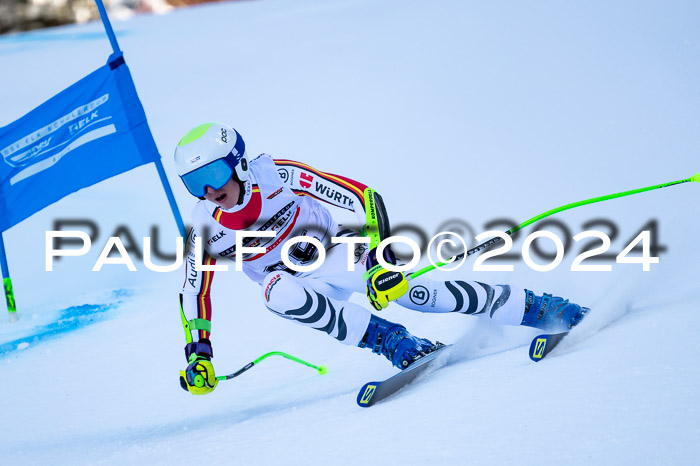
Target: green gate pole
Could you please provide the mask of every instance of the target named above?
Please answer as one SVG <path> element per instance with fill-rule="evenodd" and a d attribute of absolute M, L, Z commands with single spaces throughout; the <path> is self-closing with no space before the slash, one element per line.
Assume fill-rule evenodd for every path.
<path fill-rule="evenodd" d="M 4 233 L 0 231 L 0 269 L 2 273 L 3 281 L 3 287 L 6 299 L 7 307 L 10 319 L 13 322 L 17 320 L 16 308 L 13 290 L 6 257 L 4 243 L 2 234 Z"/>

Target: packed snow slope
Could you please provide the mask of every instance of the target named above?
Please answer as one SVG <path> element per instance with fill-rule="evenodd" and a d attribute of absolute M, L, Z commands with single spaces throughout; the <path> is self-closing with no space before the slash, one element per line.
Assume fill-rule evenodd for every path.
<path fill-rule="evenodd" d="M 276 317 L 262 306 L 259 287 L 237 272 L 218 273 L 213 282 L 215 367 L 220 374 L 232 372 L 267 351 L 281 350 L 330 368 L 326 376 L 280 358 L 269 359 L 205 397 L 193 397 L 179 388 L 178 373 L 185 365 L 177 296 L 182 272 L 154 273 L 137 260 L 137 273 L 113 264 L 94 274 L 91 269 L 111 233 L 124 225 L 138 244 L 156 228 L 162 251 L 174 252 L 177 231 L 154 168 L 147 165 L 70 196 L 3 234 L 21 320 L 0 323 L 1 396 L 0 455 L 3 464 L 569 464 L 697 464 L 700 457 L 700 308 L 699 184 L 690 183 L 574 209 L 551 217 L 562 223 L 544 226 L 572 244 L 562 263 L 550 272 L 537 272 L 515 257 L 513 272 L 473 272 L 473 260 L 443 277 L 511 284 L 563 296 L 594 308 L 589 317 L 549 359 L 537 364 L 528 361 L 526 345 L 537 332 L 522 328 L 502 328 L 468 315 L 421 315 L 393 305 L 381 315 L 403 323 L 418 335 L 457 345 L 450 360 L 440 370 L 387 401 L 363 411 L 354 401 L 361 384 L 395 373 L 386 360 L 365 350 L 343 346 L 323 334 Z M 692 1 L 504 2 L 373 0 L 269 0 L 208 5 L 114 23 L 184 218 L 195 204 L 178 179 L 170 158 L 177 141 L 189 128 L 207 121 L 227 121 L 244 135 L 250 155 L 266 152 L 360 180 L 382 193 L 394 225 L 412 223 L 431 236 L 439 229 L 462 229 L 466 236 L 510 226 L 488 224 L 503 217 L 517 224 L 549 209 L 578 200 L 690 177 L 700 169 L 700 28 L 700 4 Z M 0 124 L 6 125 L 105 62 L 110 51 L 100 23 L 0 38 Z M 58 260 L 54 272 L 44 272 L 45 234 L 59 219 L 94 221 L 100 228 L 89 255 Z M 572 272 L 569 267 L 583 246 L 570 238 L 589 228 L 614 236 L 606 262 L 611 272 Z M 644 273 L 640 264 L 615 264 L 615 256 L 653 220 L 660 262 Z M 531 226 L 516 240 L 512 251 L 518 255 Z"/>

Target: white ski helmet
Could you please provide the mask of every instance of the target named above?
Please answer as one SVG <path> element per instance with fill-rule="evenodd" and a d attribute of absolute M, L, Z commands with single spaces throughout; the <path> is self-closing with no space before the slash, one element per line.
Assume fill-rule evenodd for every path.
<path fill-rule="evenodd" d="M 206 123 L 198 126 L 189 131 L 180 141 L 176 148 L 174 157 L 178 173 L 189 192 L 195 196 L 201 198 L 205 195 L 207 185 L 216 191 L 224 186 L 235 173 L 239 181 L 244 182 L 248 179 L 248 160 L 245 151 L 245 144 L 239 133 L 233 128 L 225 124 L 213 123 Z"/>

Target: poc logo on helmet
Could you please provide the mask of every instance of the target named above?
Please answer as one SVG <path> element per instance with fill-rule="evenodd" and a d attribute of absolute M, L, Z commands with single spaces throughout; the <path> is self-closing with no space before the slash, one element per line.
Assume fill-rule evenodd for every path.
<path fill-rule="evenodd" d="M 222 142 L 227 143 L 227 132 L 225 128 L 221 128 L 221 138 Z"/>

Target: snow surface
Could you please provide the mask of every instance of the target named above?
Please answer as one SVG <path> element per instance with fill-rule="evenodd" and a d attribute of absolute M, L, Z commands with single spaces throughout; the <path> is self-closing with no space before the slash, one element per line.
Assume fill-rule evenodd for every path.
<path fill-rule="evenodd" d="M 700 308 L 699 185 L 687 184 L 575 209 L 555 216 L 576 234 L 595 218 L 612 219 L 620 231 L 610 251 L 618 254 L 649 219 L 658 219 L 659 243 L 668 248 L 649 273 L 632 264 L 614 264 L 612 272 L 570 272 L 578 244 L 555 271 L 540 273 L 516 260 L 514 272 L 471 272 L 472 262 L 445 277 L 507 282 L 564 296 L 594 308 L 591 314 L 551 358 L 538 364 L 529 361 L 526 346 L 536 332 L 460 315 L 422 315 L 392 305 L 383 315 L 406 324 L 415 334 L 458 345 L 451 360 L 425 383 L 415 384 L 389 400 L 364 411 L 354 403 L 361 384 L 395 373 L 387 362 L 365 350 L 342 346 L 327 336 L 276 317 L 262 306 L 258 287 L 236 272 L 217 273 L 213 291 L 215 365 L 220 374 L 232 372 L 267 351 L 282 350 L 330 368 L 326 376 L 280 358 L 266 361 L 205 397 L 190 397 L 178 385 L 178 371 L 184 368 L 183 337 L 176 298 L 182 272 L 163 274 L 108 265 L 99 274 L 90 271 L 110 233 L 125 224 L 138 242 L 157 225 L 162 249 L 173 252 L 176 229 L 153 167 L 148 165 L 76 193 L 3 233 L 21 319 L 16 323 L 0 322 L 1 403 L 0 454 L 2 464 L 589 464 L 700 464 Z M 228 121 L 244 135 L 250 153 L 268 152 L 361 180 L 382 192 L 394 224 L 414 222 L 431 234 L 447 219 L 465 219 L 479 234 L 492 219 L 507 217 L 520 222 L 564 203 L 689 177 L 700 169 L 700 49 L 700 4 L 692 1 L 502 2 L 363 0 L 267 0 L 206 5 L 114 23 L 182 213 L 187 217 L 194 202 L 177 178 L 170 158 L 176 142 L 190 128 L 205 121 Z M 0 125 L 9 123 L 105 62 L 110 49 L 99 22 L 0 38 Z M 53 272 L 44 272 L 44 236 L 58 218 L 95 220 L 101 230 L 88 257 L 61 259 Z"/>

